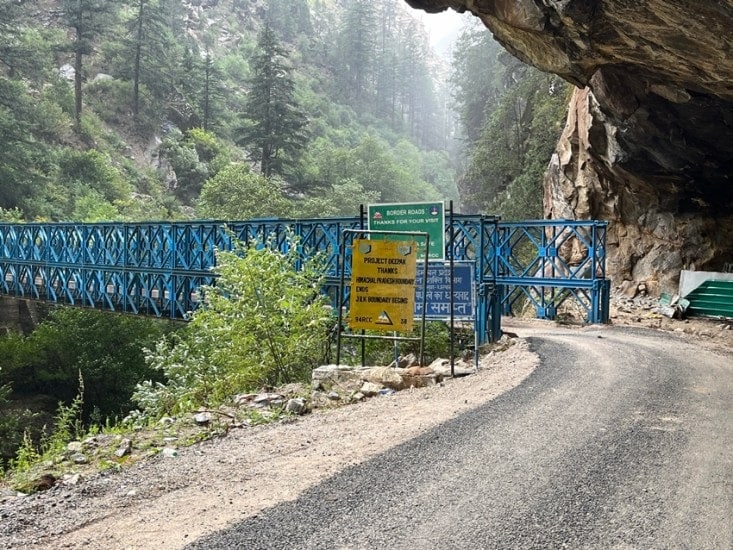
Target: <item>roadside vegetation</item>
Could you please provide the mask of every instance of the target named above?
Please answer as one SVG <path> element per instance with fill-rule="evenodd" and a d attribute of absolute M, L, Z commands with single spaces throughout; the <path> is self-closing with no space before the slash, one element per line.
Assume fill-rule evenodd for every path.
<path fill-rule="evenodd" d="M 429 54 L 427 33 L 401 0 L 315 2 L 286 0 L 198 2 L 158 0 L 134 3 L 54 0 L 45 4 L 0 0 L 0 203 L 0 222 L 119 222 L 205 219 L 238 220 L 265 217 L 315 218 L 357 215 L 360 203 L 453 200 L 458 210 L 518 219 L 541 216 L 541 177 L 562 124 L 568 87 L 560 81 L 521 64 L 501 51 L 485 29 L 470 23 L 461 31 L 451 62 Z M 45 463 L 61 469 L 69 442 L 94 438 L 96 442 L 153 426 L 149 452 L 159 452 L 168 437 L 197 440 L 206 430 L 175 435 L 181 424 L 161 426 L 155 422 L 226 404 L 236 394 L 307 380 L 312 367 L 332 358 L 334 319 L 318 290 L 323 274 L 318 258 L 299 271 L 293 254 L 276 251 L 265 239 L 257 246 L 220 254 L 218 285 L 205 290 L 206 304 L 184 324 L 89 310 L 50 308 L 32 333 L 0 335 L 0 465 L 10 480 Z M 430 358 L 448 355 L 449 334 L 444 323 L 428 324 L 426 354 Z M 396 352 L 389 343 L 367 341 L 364 352 L 369 364 L 390 364 Z M 350 341 L 342 352 L 346 361 L 359 362 L 361 347 Z M 131 458 L 111 447 L 106 465 L 115 468 Z M 251 411 L 231 421 L 257 423 L 285 412 L 264 417 Z M 397 354 L 418 353 L 414 343 L 400 343 Z"/>
<path fill-rule="evenodd" d="M 203 306 L 192 313 L 190 322 L 173 327 L 163 322 L 101 312 L 66 308 L 54 310 L 31 336 L 11 335 L 0 340 L 5 354 L 15 366 L 12 371 L 0 372 L 0 399 L 7 399 L 12 385 L 18 403 L 22 394 L 54 393 L 50 386 L 64 388 L 71 396 L 43 415 L 10 408 L 7 401 L 0 406 L 5 412 L 1 425 L 7 483 L 25 492 L 43 488 L 42 472 L 55 477 L 83 466 L 88 459 L 74 458 L 81 445 L 94 445 L 95 469 L 117 468 L 132 462 L 129 452 L 120 449 L 121 441 L 135 439 L 139 457 L 163 451 L 167 440 L 175 439 L 181 445 L 224 433 L 232 424 L 251 425 L 276 420 L 289 414 L 283 404 L 267 411 L 236 407 L 240 396 L 290 386 L 291 395 L 309 396 L 310 375 L 315 367 L 328 363 L 334 351 L 335 316 L 321 291 L 326 267 L 319 256 L 302 259 L 297 241 L 290 241 L 284 253 L 268 238 L 245 245 L 239 242 L 233 251 L 217 253 L 217 286 L 203 288 Z M 448 355 L 450 336 L 445 323 L 429 323 L 425 347 L 429 358 Z M 390 342 L 368 342 L 367 357 L 378 364 L 390 364 L 394 351 Z M 398 354 L 417 353 L 417 343 L 400 344 Z M 198 425 L 192 418 L 203 410 L 214 415 Z M 358 347 L 351 347 L 351 360 L 361 356 Z"/>

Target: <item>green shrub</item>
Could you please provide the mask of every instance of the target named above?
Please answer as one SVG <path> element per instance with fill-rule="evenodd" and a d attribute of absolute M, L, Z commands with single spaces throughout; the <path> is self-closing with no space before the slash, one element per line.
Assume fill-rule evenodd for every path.
<path fill-rule="evenodd" d="M 234 252 L 218 252 L 216 272 L 219 276 L 215 286 L 204 288 L 204 303 L 177 338 L 160 341 L 154 349 L 147 351 L 148 364 L 165 375 L 166 383 L 145 382 L 139 385 L 133 399 L 151 416 L 181 412 L 201 406 L 217 406 L 238 393 L 252 391 L 263 387 L 308 380 L 312 369 L 322 363 L 328 352 L 328 329 L 333 325 L 333 317 L 327 307 L 327 300 L 320 292 L 325 269 L 321 257 L 303 261 L 298 252 L 298 242 L 289 238 L 289 251 L 280 252 L 271 240 L 244 245 L 238 244 Z"/>
<path fill-rule="evenodd" d="M 168 327 L 163 321 L 94 310 L 60 307 L 52 310 L 49 316 L 29 335 L 8 334 L 0 339 L 0 385 L 11 384 L 14 394 L 11 400 L 41 395 L 51 396 L 55 402 L 71 403 L 78 391 L 79 373 L 85 378 L 85 420 L 89 418 L 95 407 L 102 419 L 125 416 L 132 408 L 130 399 L 136 384 L 157 374 L 147 366 L 142 349 L 156 342 Z"/>
<path fill-rule="evenodd" d="M 204 184 L 197 207 L 197 213 L 200 217 L 215 219 L 238 220 L 273 216 L 286 217 L 291 214 L 291 204 L 283 195 L 279 181 L 274 178 L 269 178 L 253 172 L 246 164 L 230 164 L 216 175 Z"/>

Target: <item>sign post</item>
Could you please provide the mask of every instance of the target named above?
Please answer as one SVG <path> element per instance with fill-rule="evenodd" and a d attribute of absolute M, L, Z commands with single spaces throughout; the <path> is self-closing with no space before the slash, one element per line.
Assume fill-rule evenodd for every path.
<path fill-rule="evenodd" d="M 445 320 L 450 318 L 452 310 L 454 313 L 453 317 L 462 320 L 473 320 L 475 316 L 475 286 L 474 279 L 475 267 L 473 263 L 463 262 L 454 264 L 452 268 L 447 264 L 434 262 L 428 265 L 428 278 L 424 284 L 422 270 L 417 270 L 416 281 L 415 317 L 418 317 L 423 314 L 423 303 L 425 303 L 425 314 L 428 319 Z M 425 292 L 425 300 L 423 300 L 423 292 Z"/>

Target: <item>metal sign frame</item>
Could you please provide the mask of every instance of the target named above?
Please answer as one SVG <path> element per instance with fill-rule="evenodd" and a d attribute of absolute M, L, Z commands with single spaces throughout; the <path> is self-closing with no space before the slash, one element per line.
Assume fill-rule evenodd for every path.
<path fill-rule="evenodd" d="M 341 341 L 343 337 L 362 340 L 362 367 L 365 362 L 364 340 L 369 339 L 392 340 L 396 346 L 398 341 L 419 341 L 419 361 L 422 366 L 424 358 L 425 319 L 425 288 L 423 288 L 423 314 L 420 321 L 420 337 L 397 336 L 396 331 L 392 336 L 368 335 L 363 329 L 359 334 L 351 333 L 344 333 L 343 326 L 344 307 L 350 300 L 350 292 L 348 299 L 345 290 L 346 286 L 346 271 L 345 266 L 351 261 L 347 261 L 348 243 L 355 241 L 357 234 L 368 237 L 375 236 L 397 235 L 404 238 L 424 238 L 427 251 L 429 247 L 429 234 L 425 232 L 376 231 L 359 229 L 343 229 L 340 247 L 340 262 L 341 268 L 337 307 L 338 311 L 337 330 L 337 341 L 336 364 L 340 364 L 341 352 Z M 423 283 L 427 283 L 427 262 L 423 262 L 424 266 Z M 350 272 L 349 288 L 355 284 L 352 280 L 354 274 Z"/>

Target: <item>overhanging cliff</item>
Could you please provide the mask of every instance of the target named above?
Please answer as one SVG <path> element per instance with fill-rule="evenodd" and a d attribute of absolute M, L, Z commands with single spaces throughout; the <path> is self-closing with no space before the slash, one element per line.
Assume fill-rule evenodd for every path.
<path fill-rule="evenodd" d="M 557 74 L 578 86 L 571 103 L 566 127 L 545 176 L 544 213 L 550 218 L 600 219 L 609 220 L 608 271 L 616 283 L 626 280 L 645 281 L 652 291 L 674 290 L 681 268 L 720 270 L 733 259 L 733 1 L 729 0 L 607 0 L 406 0 L 409 5 L 434 13 L 449 8 L 478 15 L 500 43 L 523 61 Z"/>

